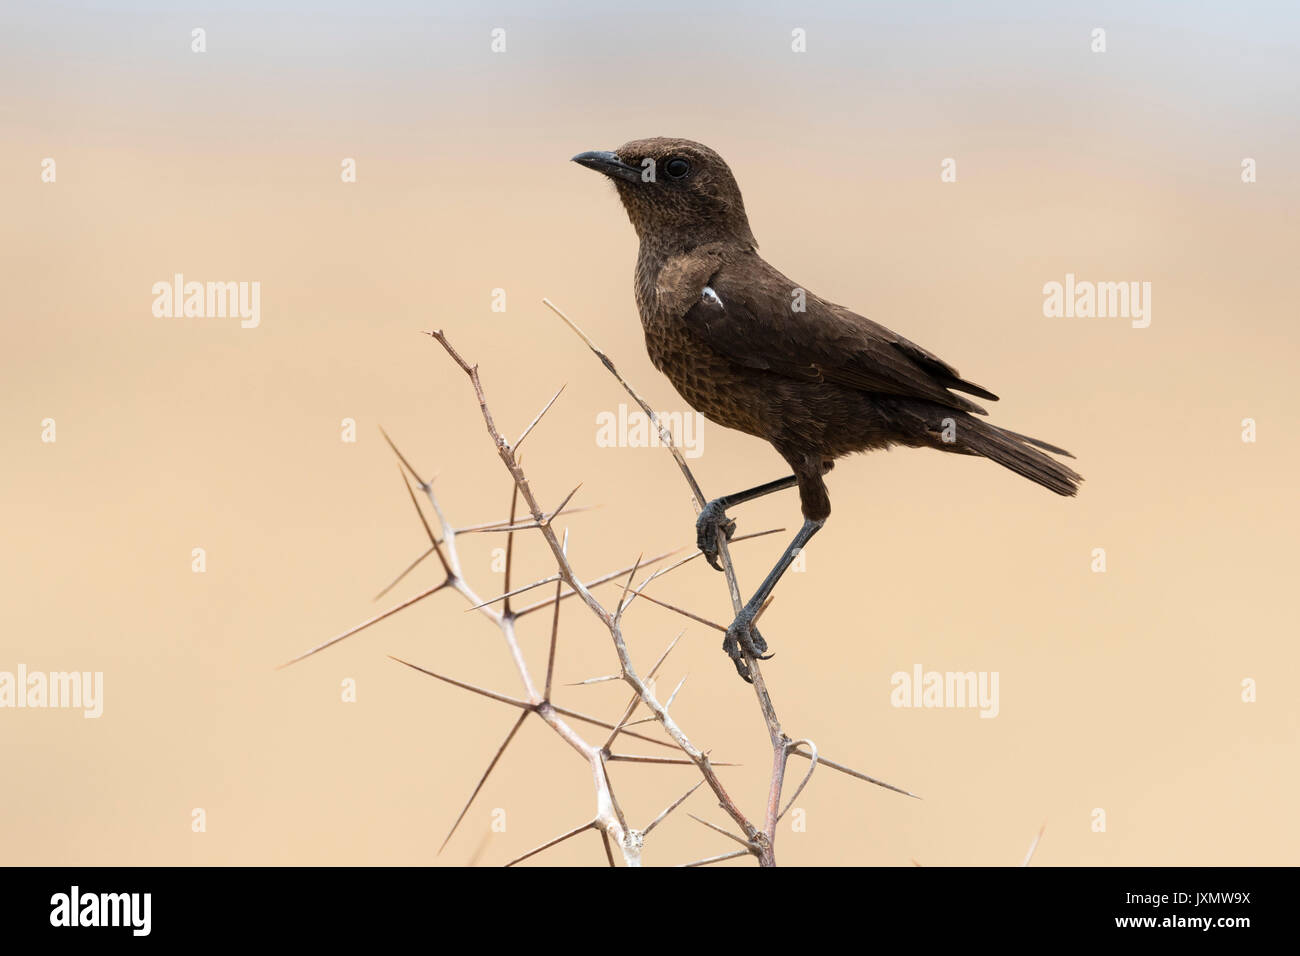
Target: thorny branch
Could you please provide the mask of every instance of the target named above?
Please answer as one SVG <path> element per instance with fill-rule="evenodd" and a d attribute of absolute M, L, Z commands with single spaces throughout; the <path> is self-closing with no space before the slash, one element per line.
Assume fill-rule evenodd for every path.
<path fill-rule="evenodd" d="M 760 834 L 746 830 L 761 865 L 775 865 L 775 827 L 784 812 L 778 811 L 789 756 L 794 753 L 811 758 L 809 770 L 791 800 L 791 804 L 807 784 L 818 763 L 816 747 L 809 741 L 795 741 L 785 734 L 761 672 L 758 660 L 746 653 L 746 662 L 773 750 L 773 767 L 764 829 Z M 663 444 L 669 449 L 692 492 L 692 503 L 697 515 L 708 501 L 671 434 L 660 422 L 656 413 L 618 371 L 610 358 L 560 309 L 545 297 L 542 302 L 573 330 L 619 382 L 657 429 Z M 724 572 L 734 613 L 739 613 L 744 604 L 725 534 L 720 529 L 716 536 L 716 545 Z M 808 756 L 797 749 L 800 744 L 807 744 L 812 753 Z M 914 797 L 905 791 L 887 784 L 880 785 Z M 866 776 L 835 766 L 856 776 Z M 737 819 L 744 829 L 748 825 Z"/>
<path fill-rule="evenodd" d="M 677 642 L 673 640 L 644 679 L 637 672 L 623 636 L 623 615 L 639 596 L 714 627 L 720 626 L 643 593 L 652 582 L 701 555 L 700 551 L 649 574 L 640 585 L 632 586 L 638 571 L 672 556 L 672 551 L 584 582 L 579 578 L 567 555 L 567 532 L 563 541 L 554 529 L 555 518 L 587 509 L 566 509 L 578 487 L 548 513 L 534 493 L 520 462 L 518 447 L 535 428 L 563 390 L 558 391 L 511 445 L 500 433 L 489 407 L 477 369 L 459 354 L 441 330 L 429 332 L 470 380 L 486 429 L 513 482 L 509 519 L 459 528 L 449 523 L 430 482 L 421 477 L 385 432 L 384 437 L 399 460 L 404 483 L 429 540 L 429 547 L 398 576 L 398 581 L 431 554 L 437 557 L 445 580 L 290 660 L 284 666 L 300 661 L 442 590 L 454 590 L 499 629 L 525 692 L 522 697 L 509 696 L 460 681 L 406 661 L 397 661 L 419 672 L 514 708 L 519 714 L 479 780 L 444 841 L 446 845 L 527 717 L 534 714 L 575 750 L 589 766 L 596 798 L 595 815 L 584 823 L 510 861 L 511 866 L 591 828 L 600 833 L 608 864 L 614 865 L 613 847 L 617 846 L 626 865 L 640 866 L 645 836 L 705 783 L 743 837 L 696 817 L 704 825 L 740 843 L 742 849 L 684 864 L 699 866 L 750 854 L 765 866 L 775 865 L 776 825 L 820 765 L 909 796 L 913 794 L 820 756 L 811 739 L 793 740 L 784 733 L 756 659 L 747 660 L 774 754 L 765 815 L 761 827 L 750 820 L 728 793 L 714 768 L 728 765 L 713 761 L 689 739 L 670 715 L 670 706 L 683 686 L 680 682 L 666 702 L 660 703 L 650 682 Z M 609 632 L 619 663 L 619 672 L 580 683 L 622 679 L 633 693 L 619 720 L 613 724 L 556 704 L 552 698 L 561 602 L 576 595 Z M 607 764 L 620 761 L 695 765 L 703 778 L 641 830 L 629 825 L 614 794 Z M 457 539 L 463 533 L 504 532 L 507 536 L 504 582 L 501 595 L 483 600 L 463 575 Z M 538 530 L 556 562 L 557 574 L 523 587 L 510 588 L 515 535 L 526 530 Z M 558 308 L 544 298 L 543 302 L 578 334 L 652 421 L 691 489 L 697 513 L 707 500 L 674 440 L 645 401 L 619 373 L 610 359 Z M 543 689 L 539 691 L 520 648 L 515 623 L 527 613 L 553 607 L 550 643 Z M 679 749 L 686 759 L 613 752 L 618 736 Z M 809 769 L 783 810 L 780 806 L 788 758 L 793 754 L 809 759 Z M 734 610 L 739 611 L 743 602 L 725 536 L 719 533 L 718 548 Z M 647 708 L 672 742 L 631 731 L 629 721 L 639 705 Z M 613 614 L 597 600 L 590 589 L 627 575 Z M 510 598 L 553 582 L 555 596 L 515 610 Z M 611 731 L 601 744 L 591 744 L 569 721 L 585 723 Z M 407 473 L 427 499 L 439 525 L 439 534 L 431 527 L 407 478 Z M 529 516 L 518 520 L 520 498 Z M 732 538 L 733 544 L 759 535 Z"/>

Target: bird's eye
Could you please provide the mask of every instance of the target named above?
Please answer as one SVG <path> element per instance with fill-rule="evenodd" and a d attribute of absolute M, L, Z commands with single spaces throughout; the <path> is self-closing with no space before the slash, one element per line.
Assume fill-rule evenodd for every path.
<path fill-rule="evenodd" d="M 665 165 L 665 169 L 669 176 L 674 179 L 681 179 L 686 176 L 690 169 L 689 163 L 686 160 L 679 157 L 669 159 Z"/>

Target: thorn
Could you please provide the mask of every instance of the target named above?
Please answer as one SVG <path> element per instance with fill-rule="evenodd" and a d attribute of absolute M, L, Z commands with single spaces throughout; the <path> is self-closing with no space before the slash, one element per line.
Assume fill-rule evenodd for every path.
<path fill-rule="evenodd" d="M 482 856 L 483 852 L 486 848 L 491 836 L 491 830 L 485 830 L 476 848 L 467 861 L 465 866 L 471 868 L 477 866 Z"/>
<path fill-rule="evenodd" d="M 663 709 L 666 713 L 670 708 L 674 700 L 687 678 L 687 676 L 683 676 L 683 677 L 663 706 Z"/>
<path fill-rule="evenodd" d="M 499 531 L 508 529 L 512 522 L 501 520 L 454 529 L 457 534 L 467 534 Z M 599 505 L 591 505 L 568 509 L 566 516 L 597 510 L 602 506 Z M 733 543 L 739 539 L 733 539 Z"/>
<path fill-rule="evenodd" d="M 398 449 L 395 444 L 381 425 L 380 429 L 382 435 L 401 463 L 411 474 L 422 489 L 428 487 L 428 483 L 423 480 L 409 463 Z"/>
<path fill-rule="evenodd" d="M 1032 859 L 1037 848 L 1045 832 L 1046 822 L 1040 828 L 1029 849 L 1027 854 L 1020 867 L 1027 867 Z"/>
<path fill-rule="evenodd" d="M 407 491 L 411 501 L 429 538 L 432 547 L 434 546 L 437 540 L 428 523 L 419 504 L 409 480 L 399 464 L 398 467 L 400 476 Z"/>
<path fill-rule="evenodd" d="M 552 703 L 551 706 L 555 713 L 588 723 L 609 730 L 614 729 L 614 725 L 602 720 L 565 708 L 556 705 Z M 676 744 L 637 733 L 621 731 L 626 736 L 651 743 L 676 751 L 678 748 Z"/>
<path fill-rule="evenodd" d="M 448 582 L 454 579 L 455 575 L 441 550 L 438 540 L 432 531 L 425 517 L 407 477 L 399 468 L 399 473 L 408 492 L 410 499 L 431 542 L 432 547 L 437 555 L 442 566 Z"/>
<path fill-rule="evenodd" d="M 434 552 L 434 548 L 431 546 L 412 562 L 392 581 L 382 590 L 371 599 L 377 601 L 386 595 L 426 558 Z"/>
<path fill-rule="evenodd" d="M 564 511 L 565 507 L 582 486 L 583 482 L 579 482 L 579 484 L 566 496 L 558 507 L 548 516 L 544 517 L 540 524 L 549 524 Z"/>
<path fill-rule="evenodd" d="M 503 532 L 510 533 L 527 530 L 538 529 L 545 526 L 545 522 L 529 522 L 529 523 L 513 525 L 505 525 L 498 527 L 492 527 L 480 529 L 479 533 L 488 533 Z"/>
<path fill-rule="evenodd" d="M 693 613 L 663 601 L 654 598 L 648 595 L 643 595 L 645 599 L 666 608 L 674 611 L 684 616 L 721 632 L 726 632 L 727 628 Z"/>
<path fill-rule="evenodd" d="M 610 753 L 607 759 L 614 761 L 648 763 L 671 765 L 695 765 L 695 761 L 688 758 L 678 758 L 658 757 L 632 754 Z M 711 766 L 736 766 L 739 764 L 720 762 L 713 762 Z"/>
<path fill-rule="evenodd" d="M 282 669 L 313 655 L 345 639 L 441 590 L 449 585 L 449 581 L 445 581 L 440 584 L 428 589 L 340 634 L 320 644 L 280 665 L 276 669 Z"/>
<path fill-rule="evenodd" d="M 682 629 L 673 639 L 647 674 L 647 679 L 652 679 L 674 648 L 675 648 L 685 634 L 685 629 Z"/>
<path fill-rule="evenodd" d="M 724 835 L 745 847 L 748 852 L 757 852 L 757 847 L 744 838 L 732 833 L 725 829 L 708 822 L 697 816 L 688 813 L 691 818 L 711 829 Z"/>
<path fill-rule="evenodd" d="M 820 764 L 875 785 L 916 799 L 923 799 L 917 795 L 901 788 L 877 779 L 821 756 L 818 760 Z M 789 752 L 807 759 L 811 759 L 810 755 L 798 749 L 796 744 L 791 747 Z"/>
<path fill-rule="evenodd" d="M 567 683 L 565 686 L 580 686 L 615 680 L 622 680 L 624 675 L 620 674 L 612 674 L 596 677 L 576 682 Z"/>
<path fill-rule="evenodd" d="M 738 850 L 680 865 L 684 868 L 688 868 L 699 867 L 736 858 L 741 856 L 750 855 L 752 851 L 746 850 Z"/>
<path fill-rule="evenodd" d="M 548 583 L 554 583 L 562 580 L 560 575 L 556 574 L 527 585 L 522 586 L 471 606 L 465 609 L 466 612 L 474 611 L 533 589 Z"/>
<path fill-rule="evenodd" d="M 619 599 L 615 616 L 616 621 L 620 619 L 627 605 L 625 602 L 633 579 L 644 557 L 644 552 L 642 552 L 632 567 L 627 580 L 624 585 L 623 591 Z"/>
<path fill-rule="evenodd" d="M 509 868 L 526 859 L 596 826 L 596 821 L 592 820 L 580 826 L 521 855 L 506 863 L 504 867 Z"/>
<path fill-rule="evenodd" d="M 628 722 L 623 727 L 631 727 L 644 724 L 657 722 L 659 718 L 656 714 Z"/>
<path fill-rule="evenodd" d="M 530 712 L 533 708 L 529 702 L 495 692 L 442 675 L 401 659 L 389 655 L 389 659 L 402 664 L 412 669 L 445 682 L 504 703 L 510 704 Z"/>
<path fill-rule="evenodd" d="M 524 710 L 519 716 L 517 720 L 496 752 L 477 784 L 438 851 L 439 856 L 464 818 L 470 807 L 508 746 L 530 712 L 529 710 Z"/>
<path fill-rule="evenodd" d="M 787 747 L 787 752 L 801 744 L 807 745 L 811 752 L 809 768 L 799 785 L 789 799 L 784 810 L 778 812 L 777 821 L 778 823 L 790 809 L 795 801 L 802 792 L 809 782 L 818 764 L 818 750 L 814 742 L 810 738 L 791 742 Z"/>
<path fill-rule="evenodd" d="M 671 804 L 654 819 L 642 832 L 643 837 L 647 835 L 664 819 L 696 791 L 706 781 L 700 780 L 684 794 Z"/>
<path fill-rule="evenodd" d="M 562 385 L 544 407 L 527 427 L 511 447 L 517 455 L 520 446 L 524 440 L 556 401 L 564 390 L 567 385 Z"/>

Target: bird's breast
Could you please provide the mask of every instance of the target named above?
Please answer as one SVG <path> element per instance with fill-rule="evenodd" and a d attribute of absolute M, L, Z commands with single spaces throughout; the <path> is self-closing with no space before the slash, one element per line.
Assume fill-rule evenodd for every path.
<path fill-rule="evenodd" d="M 710 269 L 701 269 L 699 277 L 680 275 L 680 270 L 665 266 L 674 260 L 654 254 L 643 245 L 636 268 L 635 293 L 650 358 L 690 406 L 716 423 L 754 435 L 765 436 L 761 415 L 765 404 L 758 375 L 748 374 L 714 349 L 692 331 L 685 321 L 685 313 L 702 297 Z M 715 308 L 725 304 L 714 292 Z"/>
<path fill-rule="evenodd" d="M 710 420 L 726 427 L 761 436 L 766 435 L 760 418 L 765 404 L 761 386 L 754 374 L 746 375 L 727 358 L 717 353 L 691 331 L 681 319 L 642 314 L 647 350 L 653 363 L 669 380 L 687 403 Z"/>

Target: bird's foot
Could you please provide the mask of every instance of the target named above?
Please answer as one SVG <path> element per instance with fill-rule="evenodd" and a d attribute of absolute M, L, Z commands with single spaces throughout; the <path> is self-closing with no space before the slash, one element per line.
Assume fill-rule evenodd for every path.
<path fill-rule="evenodd" d="M 753 683 L 748 659 L 769 660 L 772 655 L 766 654 L 767 644 L 757 629 L 753 625 L 753 615 L 747 609 L 741 611 L 726 632 L 723 643 L 723 649 L 731 658 L 739 675 L 748 683 Z"/>
<path fill-rule="evenodd" d="M 706 504 L 697 518 L 697 547 L 704 555 L 711 566 L 718 571 L 724 570 L 718 560 L 717 534 L 720 529 L 725 535 L 726 540 L 730 540 L 736 529 L 735 521 L 728 518 L 721 500 L 715 499 Z"/>

